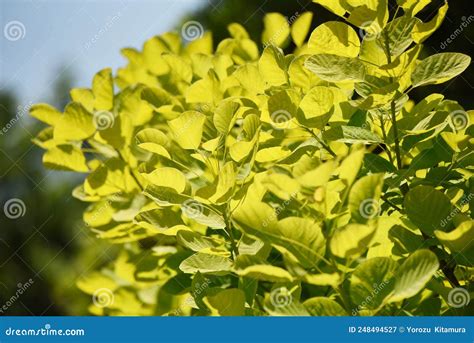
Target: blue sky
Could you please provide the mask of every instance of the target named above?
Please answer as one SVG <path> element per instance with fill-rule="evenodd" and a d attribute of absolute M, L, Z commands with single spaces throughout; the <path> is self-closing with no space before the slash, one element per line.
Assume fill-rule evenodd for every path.
<path fill-rule="evenodd" d="M 74 87 L 89 87 L 94 73 L 106 67 L 111 67 L 115 70 L 126 63 L 119 51 L 124 47 L 141 48 L 144 41 L 154 35 L 176 28 L 183 16 L 195 9 L 206 5 L 209 0 L 0 0 L 0 89 L 14 89 L 22 105 L 48 100 L 55 81 L 61 73 L 70 73 L 74 78 Z"/>

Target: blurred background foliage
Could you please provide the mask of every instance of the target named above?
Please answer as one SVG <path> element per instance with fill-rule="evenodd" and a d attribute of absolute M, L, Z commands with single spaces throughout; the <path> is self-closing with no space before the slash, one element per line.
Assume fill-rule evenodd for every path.
<path fill-rule="evenodd" d="M 114 257 L 114 248 L 99 240 L 83 225 L 81 217 L 85 204 L 71 197 L 72 190 L 79 181 L 77 177 L 64 173 L 47 170 L 41 164 L 42 151 L 31 143 L 31 139 L 41 128 L 41 124 L 29 118 L 24 105 L 20 105 L 16 95 L 4 87 L 0 92 L 0 127 L 11 127 L 0 135 L 0 205 L 12 198 L 20 198 L 25 204 L 27 213 L 22 217 L 13 221 L 2 214 L 0 218 L 0 306 L 6 303 L 16 292 L 20 284 L 25 284 L 30 278 L 34 280 L 33 285 L 4 311 L 3 315 L 87 315 L 88 297 L 74 286 L 79 275 L 104 265 Z M 262 20 L 265 13 L 280 12 L 289 18 L 307 11 L 313 11 L 313 28 L 326 21 L 340 19 L 309 0 L 286 1 L 278 0 L 211 0 L 203 2 L 202 8 L 181 18 L 176 18 L 177 24 L 191 19 L 199 21 L 207 31 L 212 31 L 215 43 L 228 36 L 226 26 L 233 21 L 246 27 L 253 40 L 260 41 L 263 26 Z M 473 56 L 474 47 L 474 16 L 471 16 L 473 0 L 450 0 L 448 14 L 441 28 L 425 44 L 425 55 L 438 52 L 457 51 Z M 472 65 L 464 74 L 447 84 L 422 88 L 412 95 L 418 101 L 433 92 L 443 93 L 445 97 L 457 101 L 466 109 L 474 109 L 473 85 L 474 81 L 474 69 Z M 53 83 L 53 96 L 47 101 L 62 110 L 69 99 L 68 92 L 73 83 L 73 76 L 65 73 Z M 443 0 L 436 0 L 419 15 L 422 20 L 432 19 Z M 463 23 L 469 22 L 462 32 L 462 36 L 458 36 L 450 43 L 442 45 Z M 390 0 L 392 14 L 395 8 L 394 1 Z M 290 46 L 286 49 L 290 51 L 294 47 Z"/>

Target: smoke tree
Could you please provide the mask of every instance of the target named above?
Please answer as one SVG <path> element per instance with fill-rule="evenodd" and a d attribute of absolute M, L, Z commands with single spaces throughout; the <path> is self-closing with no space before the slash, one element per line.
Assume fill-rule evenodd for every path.
<path fill-rule="evenodd" d="M 45 151 L 43 162 L 49 168 L 87 174 L 83 183 L 74 189 L 73 196 L 90 204 L 84 214 L 84 223 L 98 238 L 119 246 L 114 262 L 77 280 L 78 287 L 92 297 L 90 312 L 101 315 L 467 315 L 472 287 L 474 252 L 472 153 L 473 112 L 439 94 L 432 94 L 416 104 L 410 97 L 411 89 L 446 82 L 466 70 L 471 57 L 457 53 L 441 53 L 421 58 L 422 44 L 440 25 L 449 6 L 445 3 L 431 21 L 425 23 L 415 16 L 431 1 L 398 0 L 398 11 L 390 18 L 386 0 L 314 0 L 339 16 L 341 20 L 324 23 L 309 33 L 313 13 L 296 14 L 291 21 L 277 13 L 267 13 L 261 45 L 251 40 L 243 25 L 229 24 L 229 37 L 213 48 L 212 33 L 199 31 L 192 41 L 172 32 L 153 37 L 144 44 L 142 51 L 128 48 L 121 50 L 129 63 L 114 74 L 106 68 L 95 75 L 91 89 L 71 89 L 71 100 L 62 113 L 45 103 L 33 106 L 30 114 L 48 125 L 33 141 Z M 290 55 L 283 52 L 291 40 L 296 48 Z"/>

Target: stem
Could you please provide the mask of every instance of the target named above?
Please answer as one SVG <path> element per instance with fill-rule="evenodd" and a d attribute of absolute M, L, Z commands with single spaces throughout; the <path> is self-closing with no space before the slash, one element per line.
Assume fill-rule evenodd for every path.
<path fill-rule="evenodd" d="M 395 151 L 397 164 L 397 169 L 402 169 L 402 163 L 400 149 L 400 145 L 398 133 L 398 129 L 396 119 L 396 109 L 395 102 L 393 99 L 390 104 L 391 110 L 391 120 L 393 128 L 394 134 Z M 384 43 L 385 43 L 386 55 L 388 64 L 392 63 L 392 59 L 391 56 L 389 43 L 388 38 L 388 34 L 389 33 L 385 32 Z M 393 77 L 390 77 L 390 82 L 393 83 Z"/>
<path fill-rule="evenodd" d="M 384 125 L 383 117 L 381 116 L 379 116 L 379 118 L 381 126 L 382 133 L 384 141 L 385 142 L 387 142 L 387 136 L 386 131 Z M 390 162 L 393 164 L 393 158 L 390 150 L 387 146 L 387 150 L 386 151 Z"/>
<path fill-rule="evenodd" d="M 450 266 L 448 262 L 443 259 L 439 260 L 440 264 L 440 268 L 450 283 L 452 287 L 460 287 L 460 284 L 456 277 L 454 272 L 455 266 Z M 386 197 L 382 196 L 382 199 L 395 209 L 402 213 L 402 209 L 400 208 L 389 200 Z M 426 241 L 430 238 L 425 233 L 421 232 L 424 240 Z M 434 252 L 436 253 L 436 247 L 430 245 L 429 249 Z"/>
<path fill-rule="evenodd" d="M 396 156 L 397 166 L 398 169 L 402 169 L 402 163 L 400 149 L 400 144 L 399 140 L 397 123 L 396 118 L 396 111 L 395 104 L 394 100 L 392 100 L 391 105 L 391 117 L 394 133 L 395 152 Z"/>
<path fill-rule="evenodd" d="M 231 248 L 234 260 L 239 256 L 239 252 L 237 246 L 234 235 L 233 234 L 231 221 L 228 215 L 228 207 L 224 212 L 224 219 L 226 226 L 227 230 L 226 231 L 229 237 L 231 245 Z"/>
<path fill-rule="evenodd" d="M 401 213 L 403 213 L 403 210 L 398 206 L 390 201 L 387 197 L 383 195 L 383 196 L 380 197 L 389 205 L 396 210 Z"/>
<path fill-rule="evenodd" d="M 334 157 L 336 157 L 337 156 L 335 152 L 321 139 L 310 129 L 305 127 L 303 128 L 312 135 L 316 140 L 317 141 L 322 145 L 324 149 Z"/>
<path fill-rule="evenodd" d="M 134 172 L 132 168 L 130 168 L 130 174 L 138 186 L 141 190 L 142 191 L 144 191 L 144 187 L 143 186 L 138 179 Z M 115 149 L 120 159 L 124 162 L 128 164 L 128 162 L 124 157 L 121 152 L 117 149 Z"/>
<path fill-rule="evenodd" d="M 137 177 L 132 169 L 130 169 L 130 173 L 132 177 L 137 184 L 141 190 L 142 191 L 144 191 L 144 187 L 142 185 L 139 181 Z"/>
<path fill-rule="evenodd" d="M 455 266 L 450 266 L 448 262 L 447 261 L 443 259 L 439 259 L 440 267 L 441 270 L 448 280 L 452 287 L 460 287 L 460 284 L 456 277 L 454 272 Z M 430 237 L 426 235 L 426 234 L 422 232 L 422 236 L 425 241 L 429 239 Z M 429 249 L 435 253 L 436 253 L 436 247 L 434 246 L 430 246 Z"/>

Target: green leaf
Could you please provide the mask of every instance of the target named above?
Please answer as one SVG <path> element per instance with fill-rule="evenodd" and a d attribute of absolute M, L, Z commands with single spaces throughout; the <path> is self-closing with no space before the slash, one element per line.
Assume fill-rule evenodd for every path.
<path fill-rule="evenodd" d="M 217 255 L 210 254 L 204 253 L 197 253 L 185 259 L 180 265 L 179 269 L 185 273 L 189 273 L 193 274 L 199 272 L 202 274 L 207 274 L 222 275 L 226 274 L 230 272 L 232 267 L 232 262 L 230 259 Z"/>
<path fill-rule="evenodd" d="M 170 155 L 165 147 L 169 142 L 169 138 L 161 131 L 157 129 L 152 128 L 148 128 L 140 131 L 136 136 L 136 142 L 139 147 L 145 150 L 165 157 L 170 158 Z"/>
<path fill-rule="evenodd" d="M 61 113 L 53 107 L 47 104 L 41 104 L 36 104 L 30 107 L 30 115 L 39 120 L 49 125 L 53 126 L 59 121 L 61 117 Z"/>
<path fill-rule="evenodd" d="M 360 127 L 350 126 L 340 125 L 342 126 L 335 127 L 328 130 L 323 133 L 323 136 L 326 141 L 338 141 L 350 144 L 361 143 L 366 144 L 381 143 L 382 139 L 376 134 L 366 129 Z"/>
<path fill-rule="evenodd" d="M 306 37 L 311 26 L 313 15 L 311 12 L 305 12 L 298 17 L 294 22 L 291 27 L 291 35 L 295 44 L 299 47 L 303 45 Z"/>
<path fill-rule="evenodd" d="M 195 111 L 189 111 L 182 113 L 179 117 L 168 122 L 172 132 L 174 140 L 184 149 L 195 149 L 199 148 L 201 141 L 203 131 L 204 123 L 206 119 L 205 115 L 199 112 Z"/>
<path fill-rule="evenodd" d="M 283 53 L 280 49 L 272 45 L 266 47 L 261 56 L 258 63 L 258 67 L 261 75 L 267 86 L 280 86 L 286 84 L 288 80 L 288 77 L 286 71 L 286 66 Z"/>
<path fill-rule="evenodd" d="M 263 281 L 276 282 L 293 282 L 293 276 L 287 271 L 285 269 L 270 265 L 252 265 L 242 269 L 237 270 L 237 274 L 241 276 Z"/>
<path fill-rule="evenodd" d="M 226 135 L 230 130 L 232 128 L 233 120 L 239 108 L 239 104 L 235 102 L 231 101 L 224 101 L 219 104 L 214 113 L 213 120 L 214 125 L 218 131 L 222 134 Z"/>
<path fill-rule="evenodd" d="M 55 124 L 54 131 L 54 139 L 59 141 L 76 140 L 80 140 L 87 139 L 95 133 L 96 129 L 94 125 L 92 116 L 80 103 L 72 102 L 65 107 L 65 112 Z"/>
<path fill-rule="evenodd" d="M 380 214 L 380 198 L 384 179 L 383 174 L 371 174 L 363 177 L 356 181 L 351 190 L 349 196 L 349 207 L 352 220 L 358 223 L 366 223 L 373 219 L 377 218 Z"/>
<path fill-rule="evenodd" d="M 326 274 L 305 274 L 303 278 L 303 281 L 310 284 L 320 286 L 331 286 L 336 289 L 338 285 L 343 281 L 340 274 L 338 273 L 334 273 L 330 274 L 324 273 Z"/>
<path fill-rule="evenodd" d="M 237 142 L 230 146 L 229 152 L 232 159 L 236 162 L 240 162 L 249 156 L 252 151 L 255 147 L 255 142 L 256 142 L 258 138 L 257 134 L 252 140 L 253 141 L 246 142 L 248 141 L 241 141 Z"/>
<path fill-rule="evenodd" d="M 417 18 L 415 18 L 405 15 L 394 19 L 384 28 L 378 37 L 376 41 L 382 50 L 387 54 L 389 50 L 393 60 L 404 52 L 413 42 L 412 33 L 416 24 L 422 22 Z"/>
<path fill-rule="evenodd" d="M 411 76 L 411 80 L 413 84 L 413 87 L 432 84 L 439 84 L 447 81 L 463 72 L 471 64 L 471 58 L 466 55 L 458 53 L 440 53 L 431 56 L 421 61 L 416 67 Z"/>
<path fill-rule="evenodd" d="M 416 43 L 421 43 L 425 40 L 440 27 L 445 17 L 448 10 L 448 4 L 446 1 L 443 6 L 439 9 L 437 14 L 432 20 L 427 23 L 418 22 L 415 27 L 412 33 L 413 39 Z"/>
<path fill-rule="evenodd" d="M 94 112 L 94 95 L 91 89 L 85 88 L 75 88 L 70 91 L 70 96 L 72 101 L 81 103 L 90 113 Z"/>
<path fill-rule="evenodd" d="M 164 89 L 155 87 L 145 87 L 141 92 L 141 99 L 145 100 L 147 102 L 151 105 L 156 109 L 158 109 L 163 106 L 171 104 L 172 100 L 171 96 L 167 93 Z"/>
<path fill-rule="evenodd" d="M 425 7 L 433 1 L 431 0 L 397 0 L 398 5 L 402 7 L 405 11 L 409 12 L 412 16 L 414 16 Z"/>
<path fill-rule="evenodd" d="M 442 223 L 449 219 L 452 206 L 448 197 L 440 191 L 430 186 L 420 185 L 410 190 L 405 197 L 404 206 L 408 217 L 421 231 L 430 236 L 432 236 L 434 231 L 442 229 Z"/>
<path fill-rule="evenodd" d="M 182 230 L 177 233 L 177 240 L 180 245 L 195 252 L 198 252 L 205 249 L 212 249 L 218 247 L 218 244 L 213 240 L 196 232 L 190 231 L 184 231 Z"/>
<path fill-rule="evenodd" d="M 130 191 L 136 187 L 136 183 L 131 176 L 129 170 L 128 166 L 126 166 L 125 162 L 117 158 L 112 158 L 105 161 L 103 164 L 98 167 L 89 175 L 84 183 L 84 189 L 86 193 L 93 195 L 109 195 L 125 191 Z"/>
<path fill-rule="evenodd" d="M 435 254 L 431 251 L 422 249 L 417 251 L 408 257 L 402 264 L 397 271 L 395 277 L 395 281 L 393 293 L 388 301 L 392 302 L 397 302 L 415 295 L 421 291 L 439 268 L 439 263 Z"/>
<path fill-rule="evenodd" d="M 308 171 L 301 175 L 296 179 L 303 187 L 314 188 L 326 185 L 329 180 L 333 174 L 334 170 L 335 170 L 336 164 L 330 161 L 320 165 L 313 169 Z"/>
<path fill-rule="evenodd" d="M 368 260 L 357 266 L 350 278 L 350 294 L 352 303 L 357 306 L 355 310 L 366 309 L 376 310 L 383 304 L 390 294 L 393 289 L 394 279 L 393 280 L 394 274 L 397 269 L 397 263 L 390 258 L 386 257 L 377 257 Z"/>
<path fill-rule="evenodd" d="M 298 95 L 291 91 L 283 90 L 272 95 L 268 100 L 268 111 L 270 115 L 271 123 L 274 126 L 278 127 L 279 124 L 284 128 L 288 126 L 290 120 L 295 116 L 298 105 L 299 100 Z"/>
<path fill-rule="evenodd" d="M 223 95 L 220 89 L 220 85 L 217 74 L 211 68 L 205 78 L 200 79 L 191 85 L 186 89 L 185 94 L 186 102 L 191 103 L 209 103 L 214 104 L 221 100 Z"/>
<path fill-rule="evenodd" d="M 179 170 L 174 168 L 166 167 L 162 167 L 154 170 L 151 174 L 142 174 L 146 180 L 156 186 L 166 187 L 174 189 L 178 193 L 183 193 L 186 187 L 187 180 L 184 174 Z"/>
<path fill-rule="evenodd" d="M 267 13 L 264 17 L 264 30 L 262 34 L 262 43 L 266 46 L 270 45 L 274 45 L 278 47 L 283 47 L 287 41 L 290 34 L 290 28 L 289 24 L 287 20 L 282 14 L 278 13 Z"/>
<path fill-rule="evenodd" d="M 335 21 L 331 21 L 320 25 L 313 31 L 308 42 L 309 52 L 313 54 L 329 54 L 347 57 L 351 58 L 359 56 L 360 46 L 359 35 L 348 25 L 342 22 Z"/>
<path fill-rule="evenodd" d="M 346 6 L 350 8 L 350 16 L 346 20 L 350 23 L 364 30 L 369 33 L 378 34 L 381 28 L 385 27 L 389 18 L 388 4 L 388 0 L 381 0 L 377 1 L 369 0 L 346 0 L 347 4 Z"/>
<path fill-rule="evenodd" d="M 227 162 L 224 166 L 220 171 L 218 176 L 216 188 L 214 194 L 208 198 L 209 200 L 215 203 L 218 203 L 227 201 L 233 190 L 236 182 L 236 171 L 233 162 Z"/>
<path fill-rule="evenodd" d="M 82 172 L 87 172 L 90 170 L 87 166 L 85 157 L 81 150 L 74 145 L 70 145 L 62 144 L 47 150 L 43 157 L 43 162 L 46 167 L 57 170 L 71 171 Z"/>
<path fill-rule="evenodd" d="M 151 231 L 155 230 L 158 232 L 166 234 L 166 230 L 170 229 L 183 224 L 180 218 L 178 217 L 176 212 L 174 212 L 169 208 L 164 208 L 160 209 L 154 209 L 150 210 L 142 211 L 137 214 L 134 219 L 134 223 L 142 227 Z"/>
<path fill-rule="evenodd" d="M 319 77 L 324 80 L 332 82 L 351 81 L 359 82 L 364 80 L 366 73 L 366 67 L 359 59 L 327 54 L 312 55 L 305 63 L 305 67 L 314 73 Z"/>
<path fill-rule="evenodd" d="M 168 206 L 176 204 L 180 204 L 191 199 L 191 197 L 177 193 L 175 189 L 166 187 L 162 187 L 153 185 L 148 185 L 145 189 L 143 193 L 151 199 L 161 206 Z"/>
<path fill-rule="evenodd" d="M 344 2 L 341 0 L 313 0 L 313 2 L 321 5 L 330 11 L 337 15 L 342 17 L 346 13 L 346 9 L 344 7 Z"/>
<path fill-rule="evenodd" d="M 148 185 L 142 193 L 161 206 L 168 206 L 176 204 L 181 205 L 181 210 L 185 216 L 201 224 L 214 228 L 226 228 L 225 222 L 221 214 L 218 213 L 202 203 L 187 195 L 178 194 L 175 189 L 167 187 L 151 185 Z"/>
<path fill-rule="evenodd" d="M 343 258 L 356 257 L 360 256 L 363 252 L 367 250 L 375 232 L 374 228 L 366 225 L 356 224 L 349 224 L 341 228 L 338 228 L 334 233 L 330 241 L 330 249 L 333 255 Z"/>
<path fill-rule="evenodd" d="M 455 257 L 456 261 L 460 264 L 470 266 L 470 267 L 474 266 L 474 221 L 470 220 L 466 220 L 460 224 L 453 230 L 449 232 L 446 232 L 439 230 L 434 231 L 434 234 L 441 243 L 448 248 Z"/>
<path fill-rule="evenodd" d="M 182 204 L 181 209 L 184 215 L 200 224 L 213 228 L 219 229 L 220 228 L 225 228 L 226 226 L 223 216 L 219 213 L 211 209 L 199 202 L 195 200 L 187 200 Z"/>
<path fill-rule="evenodd" d="M 148 101 L 143 101 L 142 96 L 143 92 L 148 90 L 141 85 L 126 88 L 119 96 L 120 108 L 119 106 L 120 117 L 123 119 L 128 118 L 133 126 L 141 126 L 148 122 L 152 118 L 153 114 L 153 107 Z"/>
<path fill-rule="evenodd" d="M 278 147 L 274 147 L 262 149 L 257 152 L 255 159 L 258 162 L 262 163 L 274 161 L 282 159 L 288 156 L 291 152 L 287 148 L 276 146 Z"/>
<path fill-rule="evenodd" d="M 298 116 L 298 120 L 307 126 L 313 127 L 321 129 L 326 125 L 333 113 L 334 105 L 334 95 L 329 87 L 320 86 L 316 86 L 309 91 L 300 102 Z"/>
<path fill-rule="evenodd" d="M 341 305 L 333 300 L 328 298 L 322 297 L 314 297 L 310 298 L 303 302 L 303 304 L 308 311 L 312 316 L 347 316 L 347 312 L 343 309 Z"/>
<path fill-rule="evenodd" d="M 240 316 L 244 315 L 245 309 L 245 295 L 243 291 L 239 289 L 226 289 L 212 296 L 207 296 L 203 299 L 206 304 L 211 310 L 211 315 L 226 316 Z"/>
<path fill-rule="evenodd" d="M 366 154 L 364 157 L 364 165 L 370 172 L 375 173 L 391 173 L 396 172 L 396 167 L 387 160 L 379 155 L 371 154 Z"/>
<path fill-rule="evenodd" d="M 104 110 L 108 111 L 112 110 L 114 101 L 113 81 L 110 67 L 102 70 L 95 75 L 93 81 L 92 90 L 94 97 L 94 108 L 97 110 Z"/>
<path fill-rule="evenodd" d="M 265 241 L 269 241 L 273 245 L 281 247 L 286 249 L 294 255 L 305 267 L 314 267 L 324 254 L 325 249 L 324 238 L 318 224 L 310 219 L 293 217 L 287 217 L 280 221 L 276 221 L 276 216 L 273 210 L 269 205 L 261 203 L 255 203 L 249 199 L 245 203 L 234 212 L 234 219 L 244 231 Z"/>
<path fill-rule="evenodd" d="M 362 165 L 363 159 L 364 159 L 365 151 L 361 149 L 355 148 L 342 162 L 340 168 L 339 176 L 346 184 L 349 188 L 353 184 Z"/>
<path fill-rule="evenodd" d="M 230 34 L 233 38 L 240 39 L 248 39 L 249 37 L 249 35 L 245 28 L 241 25 L 237 23 L 232 23 L 228 25 L 227 28 Z"/>

